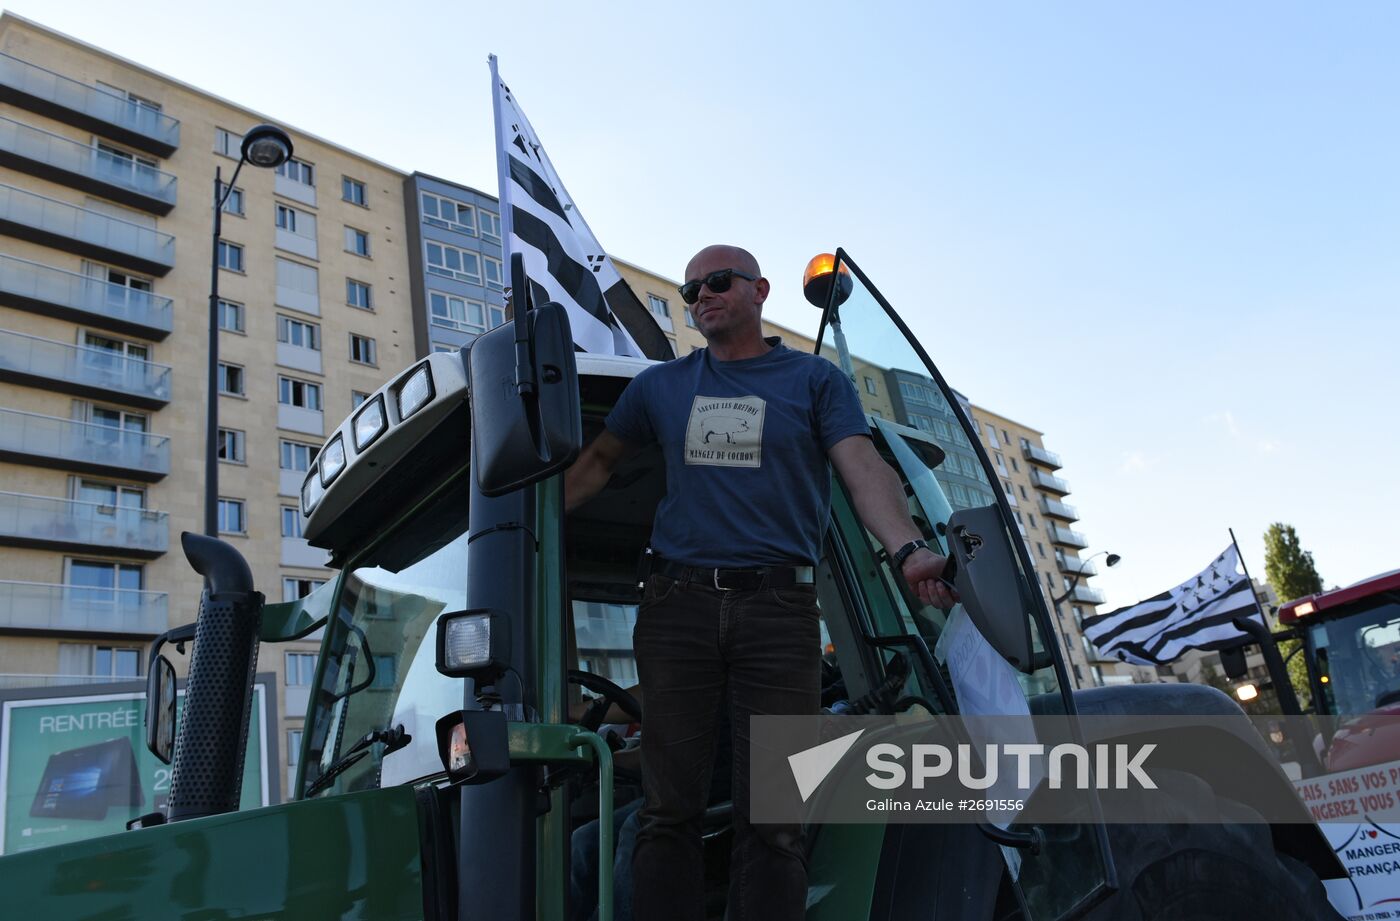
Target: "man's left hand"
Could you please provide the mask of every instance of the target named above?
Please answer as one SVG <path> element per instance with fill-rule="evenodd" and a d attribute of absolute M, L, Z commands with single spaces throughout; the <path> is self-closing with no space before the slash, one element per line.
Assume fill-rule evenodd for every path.
<path fill-rule="evenodd" d="M 925 603 L 944 609 L 951 608 L 960 598 L 955 589 L 941 578 L 947 563 L 947 558 L 926 549 L 918 549 L 903 562 L 902 575 L 913 592 Z"/>

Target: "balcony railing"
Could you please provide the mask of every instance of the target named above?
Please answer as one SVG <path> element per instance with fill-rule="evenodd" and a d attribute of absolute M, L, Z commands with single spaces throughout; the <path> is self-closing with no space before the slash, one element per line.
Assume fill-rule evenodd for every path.
<path fill-rule="evenodd" d="M 174 237 L 151 228 L 6 185 L 0 185 L 0 232 L 93 258 L 126 266 L 162 277 L 173 268 L 175 253 Z"/>
<path fill-rule="evenodd" d="M 168 214 L 176 204 L 176 177 L 147 164 L 59 136 L 11 119 L 0 117 L 0 162 L 32 174 L 90 192 L 161 215 Z"/>
<path fill-rule="evenodd" d="M 168 629 L 167 596 L 165 592 L 155 592 L 0 580 L 0 630 L 58 633 L 88 633 L 114 635 L 156 636 Z"/>
<path fill-rule="evenodd" d="M 103 684 L 126 681 L 135 681 L 139 678 L 126 678 L 107 676 L 83 675 L 64 675 L 0 673 L 0 689 L 50 688 L 83 685 Z"/>
<path fill-rule="evenodd" d="M 133 334 L 152 339 L 163 339 L 171 332 L 173 323 L 173 300 L 148 292 L 6 255 L 0 255 L 0 303 L 10 306 L 115 331 Z"/>
<path fill-rule="evenodd" d="M 101 348 L 73 345 L 0 329 L 0 378 L 86 396 L 115 398 L 121 402 L 151 408 L 159 408 L 170 401 L 171 374 L 170 367 Z"/>
<path fill-rule="evenodd" d="M 1038 487 L 1062 495 L 1072 492 L 1068 484 L 1065 480 L 1036 469 L 1029 470 L 1031 482 Z"/>
<path fill-rule="evenodd" d="M 1052 469 L 1057 469 L 1063 466 L 1060 457 L 1057 453 L 1049 451 L 1039 446 L 1027 444 L 1023 448 L 1023 458 L 1029 461 L 1046 466 Z"/>
<path fill-rule="evenodd" d="M 1070 521 L 1079 520 L 1077 510 L 1074 506 L 1046 497 L 1042 497 L 1039 504 L 1043 515 Z"/>
<path fill-rule="evenodd" d="M 106 552 L 152 558 L 168 551 L 169 531 L 167 513 L 144 509 L 6 492 L 0 492 L 0 543 L 67 549 L 100 548 Z"/>
<path fill-rule="evenodd" d="M 1048 529 L 1053 543 L 1072 546 L 1083 549 L 1088 546 L 1087 538 L 1079 532 L 1067 528 L 1051 525 Z"/>
<path fill-rule="evenodd" d="M 79 472 L 113 474 L 146 481 L 160 480 L 170 472 L 170 438 L 116 427 L 0 408 L 0 460 L 14 460 Z"/>
<path fill-rule="evenodd" d="M 1084 577 L 1097 575 L 1098 571 L 1095 565 L 1091 559 L 1082 559 L 1057 555 L 1057 561 L 1060 571 L 1068 574 L 1081 573 Z"/>
<path fill-rule="evenodd" d="M 6 54 L 0 54 L 0 100 L 88 129 L 163 157 L 171 155 L 180 144 L 180 122 L 151 107 L 114 92 L 85 84 Z"/>
<path fill-rule="evenodd" d="M 1072 600 L 1093 605 L 1100 605 L 1105 603 L 1106 599 L 1103 593 L 1098 589 L 1090 586 L 1082 585 L 1078 585 L 1072 590 L 1071 597 Z"/>

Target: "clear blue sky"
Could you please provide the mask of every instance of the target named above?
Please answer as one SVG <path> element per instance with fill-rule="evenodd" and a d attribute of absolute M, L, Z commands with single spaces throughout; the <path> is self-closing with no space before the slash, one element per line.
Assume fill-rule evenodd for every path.
<path fill-rule="evenodd" d="M 487 53 L 493 52 L 584 215 L 613 254 L 675 277 L 700 245 L 727 240 L 754 250 L 774 284 L 771 318 L 813 332 L 818 318 L 799 296 L 799 276 L 809 255 L 845 245 L 912 324 L 949 380 L 978 403 L 1045 432 L 1046 446 L 1061 453 L 1091 547 L 1119 552 L 1124 562 L 1096 581 L 1117 605 L 1164 591 L 1206 565 L 1236 531 L 1252 574 L 1263 577 L 1262 531 L 1274 519 L 1293 523 L 1329 585 L 1399 567 L 1395 347 L 1400 338 L 1400 136 L 1394 102 L 1400 95 L 1400 6 L 1386 3 L 760 4 L 367 3 L 222 5 L 218 21 L 199 3 L 25 1 L 11 10 L 388 163 L 495 190 Z"/>

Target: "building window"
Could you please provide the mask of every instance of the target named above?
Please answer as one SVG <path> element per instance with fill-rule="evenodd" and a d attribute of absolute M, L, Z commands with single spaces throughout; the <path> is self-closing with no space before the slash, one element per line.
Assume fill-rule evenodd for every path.
<path fill-rule="evenodd" d="M 245 328 L 244 323 L 245 314 L 244 304 L 221 299 L 218 302 L 218 322 L 219 328 L 229 331 L 243 333 Z"/>
<path fill-rule="evenodd" d="M 349 355 L 352 362 L 370 365 L 377 365 L 376 344 L 373 338 L 351 333 Z"/>
<path fill-rule="evenodd" d="M 217 434 L 217 457 L 223 461 L 242 464 L 246 462 L 245 445 L 245 432 L 237 430 L 220 428 Z"/>
<path fill-rule="evenodd" d="M 345 229 L 345 249 L 349 252 L 366 257 L 370 256 L 370 246 L 368 233 L 346 225 Z"/>
<path fill-rule="evenodd" d="M 1019 472 L 1019 466 L 1016 459 L 1011 456 L 1010 461 L 1013 472 Z"/>
<path fill-rule="evenodd" d="M 302 524 L 300 510 L 294 507 L 281 506 L 281 536 L 285 538 L 302 538 Z"/>
<path fill-rule="evenodd" d="M 319 452 L 318 446 L 299 443 L 282 439 L 280 443 L 280 459 L 279 464 L 281 469 L 305 473 L 307 471 Z"/>
<path fill-rule="evenodd" d="M 657 315 L 665 318 L 670 319 L 669 307 L 666 299 L 652 294 L 648 294 L 649 305 L 652 312 Z"/>
<path fill-rule="evenodd" d="M 476 236 L 475 209 L 471 206 L 424 191 L 421 195 L 423 217 L 424 223 Z"/>
<path fill-rule="evenodd" d="M 678 346 L 674 337 L 668 335 L 666 338 L 670 345 L 671 354 L 672 358 L 678 356 Z"/>
<path fill-rule="evenodd" d="M 470 333 L 479 334 L 486 331 L 488 311 L 486 305 L 479 301 L 466 299 L 438 292 L 429 292 L 431 324 Z M 491 321 L 489 329 L 504 323 L 504 308 L 492 308 L 489 313 Z"/>
<path fill-rule="evenodd" d="M 275 207 L 275 221 L 276 227 L 293 233 L 297 233 L 297 211 L 289 206 L 278 204 Z"/>
<path fill-rule="evenodd" d="M 342 200 L 361 206 L 366 206 L 366 188 L 364 183 L 347 177 L 342 177 Z"/>
<path fill-rule="evenodd" d="M 294 182 L 314 187 L 314 169 L 312 165 L 298 159 L 292 158 L 276 168 L 276 173 Z"/>
<path fill-rule="evenodd" d="M 140 677 L 142 650 L 131 647 L 99 646 L 81 644 L 59 643 L 59 673 L 63 676 L 89 676 L 113 679 L 127 679 Z"/>
<path fill-rule="evenodd" d="M 1018 488 L 1022 498 L 1028 500 L 1028 496 L 1025 487 L 1022 485 L 1018 484 Z"/>
<path fill-rule="evenodd" d="M 220 268 L 240 273 L 244 272 L 244 255 L 242 246 L 231 242 L 220 240 L 218 244 L 218 263 Z"/>
<path fill-rule="evenodd" d="M 1006 445 L 1010 445 L 1011 441 L 1007 430 L 1003 428 L 1001 431 L 1002 443 Z"/>
<path fill-rule="evenodd" d="M 285 405 L 317 411 L 322 411 L 321 386 L 317 384 L 283 376 L 279 376 L 278 380 L 279 390 L 279 403 Z"/>
<path fill-rule="evenodd" d="M 1042 558 L 1046 558 L 1046 554 L 1043 546 L 1039 541 L 1036 544 L 1038 554 Z"/>
<path fill-rule="evenodd" d="M 214 152 L 236 160 L 241 158 L 242 136 L 221 128 L 215 128 Z"/>
<path fill-rule="evenodd" d="M 313 683 L 317 656 L 313 653 L 287 652 L 285 656 L 285 673 L 286 685 L 290 687 L 306 687 Z"/>
<path fill-rule="evenodd" d="M 237 499 L 227 499 L 221 497 L 218 501 L 218 529 L 220 533 L 246 534 L 246 527 L 245 506 L 243 500 Z"/>
<path fill-rule="evenodd" d="M 368 310 L 373 308 L 371 285 L 351 279 L 347 279 L 347 303 L 352 306 Z"/>
<path fill-rule="evenodd" d="M 1036 521 L 1033 514 L 1028 512 L 1029 524 L 1033 528 L 1037 526 Z"/>
<path fill-rule="evenodd" d="M 217 374 L 217 379 L 219 392 L 223 394 L 239 396 L 245 395 L 245 389 L 244 370 L 241 366 L 219 362 Z"/>
<path fill-rule="evenodd" d="M 496 290 L 503 290 L 502 274 L 503 270 L 501 261 L 489 256 L 483 256 L 485 278 L 487 287 Z"/>
<path fill-rule="evenodd" d="M 325 584 L 326 580 L 284 577 L 282 581 L 284 602 L 294 601 L 307 596 Z"/>
<path fill-rule="evenodd" d="M 684 310 L 686 326 L 693 329 L 698 329 L 694 318 L 689 309 Z"/>
<path fill-rule="evenodd" d="M 481 235 L 486 238 L 499 242 L 501 233 L 501 228 L 499 216 L 492 212 L 481 210 L 479 214 L 479 223 Z"/>
<path fill-rule="evenodd" d="M 278 341 L 292 346 L 314 350 L 320 350 L 319 327 L 314 324 L 292 319 L 284 316 L 278 315 L 277 320 L 277 335 Z"/>
<path fill-rule="evenodd" d="M 1020 446 L 1024 449 L 1028 449 L 1031 445 L 1028 439 L 1024 437 L 1020 437 L 1019 442 Z"/>
<path fill-rule="evenodd" d="M 393 689 L 397 684 L 397 657 L 392 655 L 374 655 L 375 673 L 370 687 L 380 689 Z"/>
<path fill-rule="evenodd" d="M 227 185 L 220 183 L 220 192 L 221 196 L 227 189 L 227 196 L 222 210 L 226 213 L 241 217 L 245 215 L 244 204 L 244 194 L 242 189 L 235 187 L 230 190 Z"/>
<path fill-rule="evenodd" d="M 871 395 L 878 396 L 878 389 L 876 380 L 869 376 L 864 376 L 864 383 L 867 393 Z"/>
<path fill-rule="evenodd" d="M 352 390 L 351 396 L 352 410 L 359 407 L 362 404 L 369 398 L 370 394 L 363 392 Z"/>
<path fill-rule="evenodd" d="M 478 285 L 482 283 L 479 257 L 477 253 L 429 241 L 426 245 L 427 263 L 427 271 L 431 274 L 435 274 Z"/>

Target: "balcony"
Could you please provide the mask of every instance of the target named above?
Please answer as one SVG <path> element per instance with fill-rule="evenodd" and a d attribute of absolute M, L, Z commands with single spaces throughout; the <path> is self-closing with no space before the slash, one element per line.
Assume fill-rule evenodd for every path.
<path fill-rule="evenodd" d="M 5 255 L 0 255 L 0 304 L 27 311 L 113 331 L 155 340 L 164 340 L 173 329 L 173 300 L 144 291 Z"/>
<path fill-rule="evenodd" d="M 116 476 L 150 482 L 160 480 L 170 472 L 170 438 L 131 430 L 8 409 L 0 408 L 0 460 L 36 465 L 77 472 Z"/>
<path fill-rule="evenodd" d="M 1053 543 L 1083 549 L 1088 547 L 1087 538 L 1079 532 L 1056 525 L 1050 525 L 1047 529 Z"/>
<path fill-rule="evenodd" d="M 0 329 L 0 379 L 96 399 L 106 399 L 157 410 L 170 401 L 170 367 L 99 348 L 73 345 Z"/>
<path fill-rule="evenodd" d="M 176 204 L 176 177 L 144 163 L 68 139 L 7 118 L 0 117 L 0 164 L 162 216 L 168 214 Z"/>
<path fill-rule="evenodd" d="M 60 675 L 38 674 L 0 673 L 0 690 L 39 688 L 56 688 L 83 685 L 108 684 L 119 682 L 145 680 L 138 678 L 120 678 L 102 675 Z"/>
<path fill-rule="evenodd" d="M 151 559 L 167 552 L 169 537 L 168 514 L 151 510 L 5 492 L 0 492 L 0 544 L 58 550 L 90 551 L 97 549 L 109 554 Z"/>
<path fill-rule="evenodd" d="M 1059 570 L 1067 574 L 1081 573 L 1083 577 L 1098 575 L 1098 570 L 1091 559 L 1080 559 L 1076 557 L 1066 557 L 1057 553 L 1056 558 Z"/>
<path fill-rule="evenodd" d="M 1042 472 L 1037 469 L 1033 469 L 1029 471 L 1031 482 L 1038 488 L 1061 495 L 1067 494 L 1071 492 L 1069 485 L 1065 480 Z"/>
<path fill-rule="evenodd" d="M 1074 506 L 1046 497 L 1041 497 L 1039 505 L 1044 516 L 1072 522 L 1078 520 L 1077 510 Z"/>
<path fill-rule="evenodd" d="M 153 637 L 169 629 L 166 593 L 0 580 L 0 631 L 49 634 L 90 634 Z"/>
<path fill-rule="evenodd" d="M 117 264 L 148 274 L 163 276 L 173 268 L 175 253 L 174 237 L 151 228 L 9 186 L 0 184 L 0 233 L 70 252 L 77 255 Z"/>
<path fill-rule="evenodd" d="M 1104 595 L 1099 589 L 1080 584 L 1075 586 L 1071 593 L 1070 597 L 1072 601 L 1084 603 L 1092 605 L 1101 605 L 1105 603 L 1106 599 Z"/>
<path fill-rule="evenodd" d="M 98 134 L 161 157 L 168 157 L 178 149 L 180 141 L 180 122 L 156 110 L 119 94 L 79 82 L 6 54 L 0 54 L 0 100 Z"/>
<path fill-rule="evenodd" d="M 279 428 L 302 433 L 320 436 L 324 436 L 324 413 L 319 410 L 315 410 L 279 403 L 277 410 L 277 424 Z"/>
<path fill-rule="evenodd" d="M 290 567 L 307 568 L 323 568 L 329 566 L 329 551 L 310 546 L 304 538 L 294 537 L 283 537 L 281 541 L 281 565 Z"/>
<path fill-rule="evenodd" d="M 1049 451 L 1039 446 L 1028 444 L 1023 446 L 1022 453 L 1025 460 L 1044 466 L 1052 470 L 1057 469 L 1063 466 L 1060 457 L 1057 453 Z"/>

